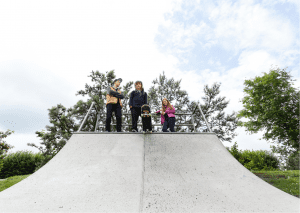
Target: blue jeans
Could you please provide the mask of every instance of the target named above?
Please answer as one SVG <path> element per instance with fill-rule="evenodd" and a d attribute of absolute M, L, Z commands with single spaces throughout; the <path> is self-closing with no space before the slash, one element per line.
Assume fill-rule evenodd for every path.
<path fill-rule="evenodd" d="M 174 128 L 175 124 L 175 117 L 168 117 L 163 124 L 163 128 L 162 130 L 163 132 L 167 132 L 167 128 L 169 127 L 171 132 L 175 132 Z"/>

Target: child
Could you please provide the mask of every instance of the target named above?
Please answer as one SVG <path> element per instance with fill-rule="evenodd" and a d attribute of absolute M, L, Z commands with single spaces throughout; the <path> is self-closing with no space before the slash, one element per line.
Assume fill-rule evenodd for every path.
<path fill-rule="evenodd" d="M 156 112 L 157 113 L 161 112 L 161 123 L 163 126 L 162 132 L 168 132 L 167 128 L 169 127 L 171 131 L 171 132 L 175 132 L 174 128 L 175 124 L 175 107 L 172 105 L 170 103 L 165 97 L 162 102 L 162 109 Z"/>
<path fill-rule="evenodd" d="M 121 121 L 122 114 L 121 109 L 123 105 L 122 104 L 121 99 L 124 99 L 124 95 L 121 92 L 119 88 L 120 85 L 122 81 L 122 79 L 120 78 L 113 80 L 113 87 L 108 87 L 107 90 L 106 101 L 107 99 L 106 106 L 107 111 L 106 118 L 106 132 L 110 132 L 110 126 L 111 122 L 112 112 L 115 112 L 115 114 L 117 122 L 117 132 L 121 132 L 122 122 L 121 124 L 122 120 Z"/>
<path fill-rule="evenodd" d="M 147 104 L 143 105 L 141 109 L 142 111 L 142 117 L 143 129 L 143 133 L 148 132 L 152 133 L 152 125 L 151 118 L 150 109 L 149 105 L 145 105 Z"/>
<path fill-rule="evenodd" d="M 131 92 L 129 104 L 132 116 L 132 131 L 134 132 L 138 132 L 137 125 L 138 117 L 141 116 L 141 111 L 142 113 L 141 107 L 145 104 L 147 104 L 147 94 L 148 93 L 144 92 L 143 85 L 141 81 L 136 81 L 135 84 L 135 91 Z"/>

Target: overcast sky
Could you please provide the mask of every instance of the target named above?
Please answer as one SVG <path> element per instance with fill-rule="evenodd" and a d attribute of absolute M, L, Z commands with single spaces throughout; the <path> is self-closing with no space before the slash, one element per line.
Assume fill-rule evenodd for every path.
<path fill-rule="evenodd" d="M 277 66 L 282 69 L 286 67 L 295 80 L 294 87 L 299 89 L 299 0 L 263 0 L 259 1 L 249 0 L 232 1 L 228 0 L 178 1 L 139 1 L 127 0 L 91 1 L 57 0 L 47 1 L 16 1 L 2 1 L 0 7 L 0 131 L 12 130 L 16 132 L 4 140 L 15 147 L 9 153 L 24 150 L 39 151 L 35 148 L 27 146 L 27 143 L 35 143 L 40 146 L 40 140 L 36 136 L 35 131 L 40 131 L 49 125 L 48 109 L 60 103 L 69 108 L 85 97 L 75 95 L 77 91 L 84 89 L 84 85 L 91 82 L 89 76 L 92 70 L 104 73 L 114 69 L 117 77 L 121 77 L 123 82 L 142 80 L 146 92 L 152 85 L 152 81 L 165 71 L 166 77 L 181 80 L 181 89 L 188 92 L 190 100 L 199 101 L 204 95 L 203 88 L 206 83 L 210 86 L 215 82 L 222 82 L 220 95 L 231 101 L 225 111 L 228 114 L 244 109 L 239 101 L 243 98 L 244 80 L 260 76 L 269 71 L 271 67 Z M 260 139 L 264 132 L 252 135 L 246 134 L 245 128 L 237 128 L 238 135 L 232 143 L 224 142 L 224 146 L 232 146 L 236 140 L 240 150 L 270 150 L 270 143 Z"/>

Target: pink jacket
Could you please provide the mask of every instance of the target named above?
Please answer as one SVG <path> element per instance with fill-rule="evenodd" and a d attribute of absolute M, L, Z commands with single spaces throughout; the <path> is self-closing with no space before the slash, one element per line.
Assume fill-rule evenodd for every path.
<path fill-rule="evenodd" d="M 165 113 L 167 113 L 168 117 L 175 117 L 174 112 L 175 114 L 175 108 L 172 104 L 173 110 L 171 110 L 168 106 L 166 109 Z M 165 119 L 164 115 L 161 114 L 161 123 L 162 125 L 165 121 Z M 162 110 L 158 110 L 156 113 L 160 112 Z"/>

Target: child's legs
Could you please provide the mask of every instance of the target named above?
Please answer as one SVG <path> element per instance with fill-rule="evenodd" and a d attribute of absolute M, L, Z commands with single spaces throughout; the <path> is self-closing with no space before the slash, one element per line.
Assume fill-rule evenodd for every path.
<path fill-rule="evenodd" d="M 117 128 L 116 126 L 117 132 L 121 132 L 122 123 L 122 119 L 121 116 L 122 118 L 121 108 L 120 104 L 117 104 L 115 110 L 114 110 L 116 117 L 117 124 L 116 122 Z"/>
<path fill-rule="evenodd" d="M 131 108 L 132 118 L 132 129 L 136 129 L 134 130 L 138 131 L 137 129 L 137 125 L 138 117 L 141 116 L 141 107 L 133 107 Z"/>
<path fill-rule="evenodd" d="M 168 119 L 165 119 L 165 122 L 164 122 L 162 131 L 165 132 L 169 132 L 167 131 L 168 125 Z"/>
<path fill-rule="evenodd" d="M 106 107 L 107 111 L 106 120 L 106 131 L 109 131 L 110 133 L 111 116 L 112 116 L 112 104 L 107 104 Z"/>
<path fill-rule="evenodd" d="M 174 128 L 175 124 L 175 117 L 170 117 L 169 120 L 169 127 L 171 132 L 175 132 Z"/>

